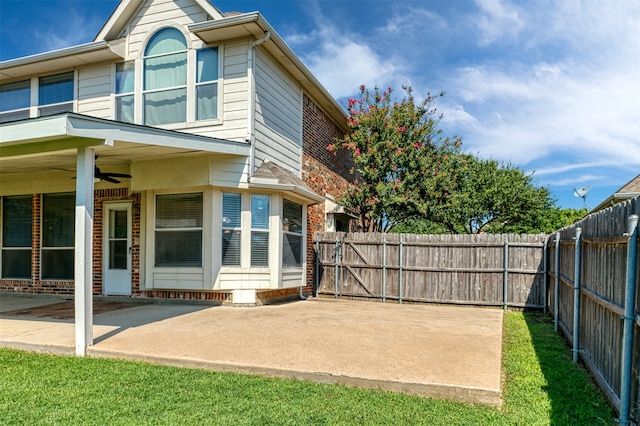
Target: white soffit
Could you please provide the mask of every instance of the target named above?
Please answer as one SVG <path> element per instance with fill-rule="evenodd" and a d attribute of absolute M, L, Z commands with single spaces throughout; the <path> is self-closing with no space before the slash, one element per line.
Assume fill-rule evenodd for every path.
<path fill-rule="evenodd" d="M 59 115 L 0 124 L 0 157 L 34 154 L 38 152 L 47 152 L 84 146 L 101 145 L 113 145 L 115 141 L 135 144 L 173 148 L 183 150 L 246 156 L 251 153 L 248 144 L 144 126 L 122 123 L 69 113 Z"/>
<path fill-rule="evenodd" d="M 39 74 L 49 74 L 54 73 L 59 70 L 69 69 L 88 64 L 117 59 L 122 59 L 119 46 L 113 46 L 106 42 L 102 41 L 75 46 L 29 56 L 0 62 L 0 81 Z"/>

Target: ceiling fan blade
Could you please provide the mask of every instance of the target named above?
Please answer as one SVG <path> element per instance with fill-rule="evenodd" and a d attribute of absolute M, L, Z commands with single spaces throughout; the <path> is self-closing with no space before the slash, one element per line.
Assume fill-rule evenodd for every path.
<path fill-rule="evenodd" d="M 122 173 L 105 172 L 100 174 L 107 176 L 116 177 L 127 178 L 131 178 L 131 175 Z"/>
<path fill-rule="evenodd" d="M 97 177 L 105 181 L 117 184 L 121 182 L 107 175 L 103 175 L 105 174 L 102 175 Z"/>

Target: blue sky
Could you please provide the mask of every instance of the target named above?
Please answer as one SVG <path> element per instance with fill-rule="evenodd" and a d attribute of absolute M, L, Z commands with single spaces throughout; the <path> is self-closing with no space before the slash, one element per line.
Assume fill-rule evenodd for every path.
<path fill-rule="evenodd" d="M 462 136 L 464 149 L 477 155 L 508 161 L 526 171 L 533 172 L 538 185 L 549 187 L 561 208 L 582 208 L 582 201 L 574 196 L 572 187 L 592 186 L 586 201 L 594 207 L 640 172 L 640 2 L 636 0 L 541 0 L 529 1 L 483 0 L 330 1 L 326 0 L 264 1 L 213 1 L 221 11 L 260 11 L 337 100 L 356 94 L 359 85 L 400 88 L 403 84 L 412 86 L 417 97 L 432 93 L 447 92 L 437 105 L 444 116 L 442 126 L 447 134 Z M 0 60 L 4 60 L 92 41 L 119 2 L 113 0 L 56 1 L 0 0 Z"/>

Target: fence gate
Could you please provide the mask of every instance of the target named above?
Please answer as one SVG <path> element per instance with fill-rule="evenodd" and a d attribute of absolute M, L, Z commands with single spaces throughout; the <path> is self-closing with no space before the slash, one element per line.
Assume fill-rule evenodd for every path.
<path fill-rule="evenodd" d="M 483 305 L 545 308 L 545 279 L 546 259 L 544 255 L 546 235 L 429 235 L 356 233 L 317 233 L 316 238 L 317 263 L 316 268 L 316 294 L 325 296 L 392 300 L 400 303 L 407 301 Z"/>

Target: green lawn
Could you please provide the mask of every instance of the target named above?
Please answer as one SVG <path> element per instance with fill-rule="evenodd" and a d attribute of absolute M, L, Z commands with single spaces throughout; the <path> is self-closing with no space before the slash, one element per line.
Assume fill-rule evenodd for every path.
<path fill-rule="evenodd" d="M 504 405 L 498 408 L 434 400 L 400 394 L 305 382 L 162 366 L 115 360 L 51 356 L 0 348 L 0 424 L 121 425 L 198 425 L 202 424 L 257 425 L 351 424 L 372 425 L 387 424 L 402 425 L 614 425 L 614 413 L 585 370 L 571 363 L 571 353 L 562 338 L 555 333 L 548 317 L 537 314 L 506 313 L 504 327 Z"/>

